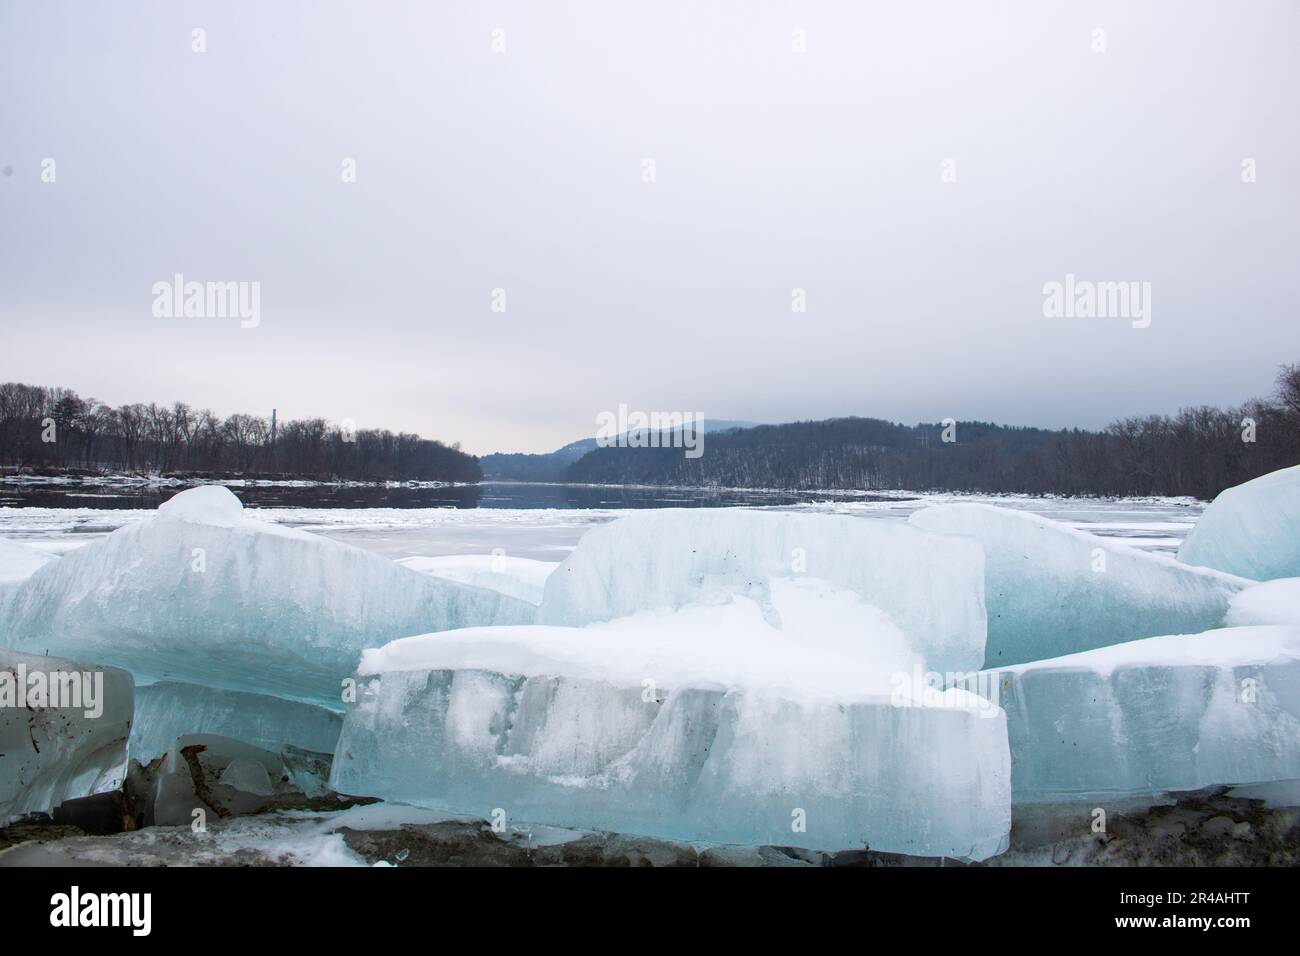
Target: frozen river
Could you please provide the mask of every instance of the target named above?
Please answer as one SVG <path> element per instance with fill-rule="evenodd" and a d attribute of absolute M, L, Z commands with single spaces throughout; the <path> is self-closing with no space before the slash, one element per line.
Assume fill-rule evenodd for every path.
<path fill-rule="evenodd" d="M 321 489 L 284 490 L 232 488 L 260 518 L 322 534 L 396 559 L 405 557 L 493 553 L 497 548 L 508 555 L 546 560 L 562 560 L 588 528 L 614 519 L 631 507 L 757 507 L 844 514 L 875 520 L 900 520 L 925 505 L 954 501 L 979 501 L 1043 515 L 1101 536 L 1118 538 L 1143 549 L 1174 552 L 1206 504 L 1190 499 L 1096 499 L 896 493 L 873 495 L 849 493 L 806 493 L 486 484 L 476 489 L 477 508 L 451 502 L 422 507 L 419 490 L 403 492 L 398 507 L 363 504 L 366 499 L 384 498 L 373 489 L 330 490 L 323 504 Z M 0 509 L 0 535 L 56 554 L 70 551 L 152 513 L 138 491 L 125 496 L 110 489 L 73 491 L 44 489 L 41 498 L 56 505 L 30 506 L 31 496 L 0 495 L 6 503 Z M 445 497 L 448 489 L 430 489 Z"/>

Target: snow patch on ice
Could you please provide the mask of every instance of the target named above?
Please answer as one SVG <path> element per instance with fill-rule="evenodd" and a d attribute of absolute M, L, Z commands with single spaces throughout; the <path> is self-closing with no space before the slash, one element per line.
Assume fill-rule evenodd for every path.
<path fill-rule="evenodd" d="M 1284 626 L 1249 626 L 1217 629 L 1195 634 L 1163 635 L 1048 659 L 997 668 L 999 673 L 1022 673 L 1046 669 L 1084 669 L 1109 678 L 1117 668 L 1139 666 L 1177 666 L 1200 665 L 1214 667 L 1251 666 L 1279 662 L 1300 660 L 1300 629 Z"/>
<path fill-rule="evenodd" d="M 179 520 L 224 527 L 235 527 L 243 517 L 243 504 L 228 488 L 214 485 L 199 487 L 180 493 L 158 507 L 157 514 L 159 518 Z"/>
<path fill-rule="evenodd" d="M 503 555 L 488 555 L 450 555 L 434 557 L 417 556 L 401 559 L 396 562 L 405 567 L 431 576 L 493 590 L 537 605 L 541 603 L 546 580 L 560 563 Z"/>
<path fill-rule="evenodd" d="M 1300 625 L 1300 577 L 1275 579 L 1246 589 L 1234 596 L 1224 619 L 1224 627 L 1271 624 Z"/>
<path fill-rule="evenodd" d="M 667 509 L 633 514 L 588 532 L 575 550 L 548 579 L 538 621 L 542 624 L 582 626 L 648 611 L 671 611 L 691 606 L 725 603 L 739 594 L 767 609 L 783 582 L 810 580 L 809 588 L 835 588 L 842 603 L 854 595 L 860 605 L 871 605 L 885 614 L 935 670 L 976 670 L 984 660 L 985 627 L 983 555 L 978 543 L 925 532 L 901 522 L 863 520 L 849 517 L 739 509 Z M 792 602 L 798 591 L 785 590 L 790 614 L 821 614 L 805 601 L 797 610 Z M 857 645 L 867 653 L 881 631 L 867 624 Z"/>
<path fill-rule="evenodd" d="M 463 629 L 401 639 L 362 653 L 358 673 L 367 676 L 396 671 L 483 670 L 516 677 L 543 676 L 598 680 L 620 687 L 642 687 L 648 680 L 661 689 L 698 684 L 778 690 L 793 695 L 850 701 L 891 693 L 893 674 L 908 673 L 924 662 L 889 616 L 849 592 L 819 580 L 773 580 L 769 613 L 755 600 L 736 596 L 724 604 L 691 607 L 681 611 L 648 611 L 582 628 L 543 625 Z"/>

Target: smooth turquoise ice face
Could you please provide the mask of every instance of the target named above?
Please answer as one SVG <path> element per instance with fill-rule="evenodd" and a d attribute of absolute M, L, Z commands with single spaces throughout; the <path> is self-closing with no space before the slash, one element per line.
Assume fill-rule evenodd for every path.
<path fill-rule="evenodd" d="M 168 752 L 178 737 L 193 733 L 215 734 L 236 739 L 274 753 L 280 753 L 286 745 L 323 753 L 333 754 L 342 725 L 342 713 L 299 701 L 171 681 L 136 687 L 134 723 L 131 730 L 130 755 L 144 763 Z"/>
<path fill-rule="evenodd" d="M 1219 626 L 1233 596 L 1252 582 L 1221 573 L 1189 567 L 1165 556 L 1145 553 L 1116 542 L 1086 534 L 1043 517 L 981 504 L 953 504 L 928 508 L 911 515 L 908 522 L 925 530 L 973 539 L 982 545 L 985 553 L 985 600 L 988 617 L 988 636 L 984 666 L 990 668 L 1041 660 L 1158 635 L 1199 632 Z"/>
<path fill-rule="evenodd" d="M 758 690 L 700 686 L 660 689 L 648 698 L 640 687 L 566 676 L 523 676 L 473 669 L 392 671 L 363 678 L 359 700 L 348 709 L 330 781 L 333 789 L 488 817 L 503 811 L 510 822 L 617 831 L 679 840 L 757 845 L 774 844 L 828 850 L 860 848 L 927 856 L 983 860 L 1005 849 L 1010 827 L 1010 771 L 1004 714 L 996 709 L 895 706 L 888 697 L 853 703 L 787 699 Z"/>
<path fill-rule="evenodd" d="M 372 553 L 311 534 L 253 520 L 227 489 L 209 486 L 181 493 L 162 506 L 155 516 L 124 527 L 39 569 L 10 595 L 0 627 L 0 643 L 33 653 L 50 653 L 122 667 L 137 675 L 316 701 L 338 707 L 343 679 L 350 677 L 362 650 L 408 635 L 477 625 L 531 623 L 537 611 L 532 604 L 489 590 L 419 574 Z"/>
<path fill-rule="evenodd" d="M 1177 553 L 1179 560 L 1187 564 L 1207 567 L 1260 581 L 1300 576 L 1300 465 L 1270 473 L 1222 492 L 1203 513 Z"/>
<path fill-rule="evenodd" d="M 1300 779 L 1300 626 L 1220 628 L 1200 634 L 1164 636 L 991 672 L 999 703 L 1006 713 L 1011 752 L 1013 792 L 1016 802 L 1037 802 L 1152 794 L 1217 786 Z"/>

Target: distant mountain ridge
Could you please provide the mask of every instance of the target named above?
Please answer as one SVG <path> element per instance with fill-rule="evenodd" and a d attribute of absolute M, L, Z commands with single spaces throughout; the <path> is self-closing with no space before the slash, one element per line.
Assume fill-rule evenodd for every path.
<path fill-rule="evenodd" d="M 1189 496 L 1209 500 L 1228 487 L 1300 462 L 1300 363 L 1281 366 L 1272 396 L 1225 408 L 1206 406 L 1184 408 L 1174 415 L 1147 415 L 1120 419 L 1101 430 L 1051 429 L 948 419 L 938 423 L 903 424 L 874 418 L 847 417 L 769 425 L 723 421 L 708 422 L 700 456 L 684 441 L 614 442 L 598 448 L 595 438 L 576 442 L 547 455 L 489 455 L 480 460 L 486 477 L 588 484 L 721 488 L 901 490 L 1116 496 Z"/>
<path fill-rule="evenodd" d="M 568 480 L 569 469 L 586 455 L 599 449 L 597 439 L 593 437 L 572 442 L 550 453 L 493 453 L 479 458 L 485 480 L 505 480 L 562 482 Z M 703 433 L 708 434 L 758 427 L 760 423 L 732 420 L 711 420 L 706 417 L 701 422 Z"/>
<path fill-rule="evenodd" d="M 595 484 L 722 488 L 901 490 L 1116 496 L 1189 496 L 1209 500 L 1228 487 L 1300 462 L 1300 362 L 1280 366 L 1272 395 L 1233 407 L 1191 406 L 1171 415 L 1144 415 L 1120 419 L 1100 430 L 1011 426 L 972 420 L 907 425 L 875 418 L 847 417 L 769 425 L 729 421 L 706 421 L 707 440 L 698 456 L 683 442 L 615 442 L 599 448 L 594 438 L 581 440 L 547 455 L 489 455 L 480 460 L 486 478 Z"/>
<path fill-rule="evenodd" d="M 1100 431 L 1009 426 L 979 421 L 947 421 L 909 426 L 879 419 L 851 417 L 756 427 L 709 436 L 702 455 L 692 458 L 676 447 L 605 447 L 592 450 L 567 467 L 564 480 L 575 483 L 729 488 L 899 490 L 1122 496 L 1191 496 L 1208 500 L 1228 487 L 1300 461 L 1300 400 L 1294 405 L 1254 401 L 1233 409 L 1191 408 L 1174 415 L 1123 419 Z M 1255 423 L 1251 441 L 1242 441 L 1242 421 Z"/>

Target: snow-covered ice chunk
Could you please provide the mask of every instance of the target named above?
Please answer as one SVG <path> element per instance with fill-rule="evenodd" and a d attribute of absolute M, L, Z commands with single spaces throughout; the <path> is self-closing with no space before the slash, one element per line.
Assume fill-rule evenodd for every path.
<path fill-rule="evenodd" d="M 901 522 L 871 521 L 853 517 L 734 509 L 664 509 L 633 514 L 587 532 L 575 550 L 548 579 L 538 621 L 543 624 L 581 625 L 614 619 L 645 610 L 672 609 L 727 600 L 733 594 L 745 594 L 765 605 L 772 581 L 809 577 L 853 593 L 888 614 L 935 670 L 977 670 L 984 660 L 985 622 L 982 552 L 977 543 L 924 532 Z"/>
<path fill-rule="evenodd" d="M 1076 530 L 1044 517 L 982 504 L 962 503 L 926 508 L 911 515 L 908 522 L 925 530 L 974 539 L 984 546 L 988 632 L 985 668 L 1023 663 L 1164 634 L 1197 632 L 1218 626 L 1233 595 L 1251 582 L 1221 573 L 1188 567 L 1167 556 L 1152 554 Z"/>
<path fill-rule="evenodd" d="M 337 701 L 341 679 L 351 673 L 361 649 L 407 635 L 474 625 L 530 623 L 537 608 L 493 591 L 421 575 L 380 556 L 332 540 L 257 520 L 224 487 L 204 486 L 175 495 L 150 518 L 133 523 L 36 571 L 11 598 L 6 642 L 20 650 L 43 650 L 122 666 L 143 677 L 168 678 L 258 692 Z"/>
<path fill-rule="evenodd" d="M 244 519 L 242 502 L 227 488 L 217 485 L 197 487 L 178 494 L 161 504 L 157 510 L 158 514 L 167 518 L 216 527 L 237 528 Z"/>
<path fill-rule="evenodd" d="M 1223 622 L 1224 627 L 1273 624 L 1300 625 L 1300 577 L 1276 579 L 1247 588 L 1233 597 Z"/>
<path fill-rule="evenodd" d="M 487 555 L 453 555 L 433 557 L 418 556 L 400 559 L 399 564 L 410 569 L 436 577 L 490 589 L 536 605 L 540 605 L 546 580 L 560 563 L 497 554 Z"/>
<path fill-rule="evenodd" d="M 342 714 L 309 703 L 172 681 L 163 681 L 137 687 L 135 694 L 135 719 L 130 742 L 131 757 L 145 763 L 167 752 L 179 736 L 197 733 L 214 734 L 237 739 L 259 748 L 277 752 L 290 745 L 317 752 L 333 752 L 341 729 Z"/>
<path fill-rule="evenodd" d="M 1300 627 L 1243 627 L 1211 630 L 1200 634 L 1161 636 L 995 671 L 998 703 L 1006 711 L 1012 758 L 1012 781 L 1016 801 L 1033 802 L 1123 794 L 1135 795 L 1300 778 Z"/>
<path fill-rule="evenodd" d="M 698 683 L 760 687 L 793 696 L 847 700 L 895 691 L 898 674 L 911 675 L 924 661 L 893 621 L 877 608 L 861 601 L 856 594 L 813 579 L 773 580 L 766 604 L 738 596 L 721 604 L 696 606 L 680 611 L 651 611 L 583 628 L 552 626 L 465 629 L 401 640 L 362 653 L 358 672 L 364 675 L 427 668 L 436 653 L 438 664 L 522 674 L 535 665 L 544 674 L 549 666 L 564 666 L 561 672 L 628 686 L 679 686 Z"/>
<path fill-rule="evenodd" d="M 1188 564 L 1212 568 L 1260 581 L 1300 576 L 1300 469 L 1300 465 L 1270 473 L 1221 492 L 1201 515 L 1179 549 L 1178 559 Z"/>
<path fill-rule="evenodd" d="M 1010 825 L 1009 758 L 1003 712 L 966 691 L 946 691 L 927 706 L 891 695 L 892 675 L 919 660 L 887 617 L 849 594 L 825 595 L 831 606 L 815 612 L 818 583 L 774 582 L 774 604 L 787 631 L 765 621 L 764 608 L 749 599 L 673 612 L 652 612 L 585 628 L 546 626 L 474 629 L 401 640 L 362 655 L 358 701 L 349 707 L 334 763 L 332 788 L 491 817 L 498 809 L 512 821 L 606 830 L 691 841 L 793 845 L 819 849 L 859 848 L 980 860 L 1004 849 Z M 871 660 L 843 635 L 866 628 L 883 656 Z M 851 615 L 840 635 L 819 630 L 835 606 Z"/>
<path fill-rule="evenodd" d="M 127 769 L 127 744 L 133 712 L 133 680 L 127 671 L 52 657 L 23 654 L 0 648 L 0 820 L 27 812 L 51 809 L 65 801 L 118 787 Z"/>

